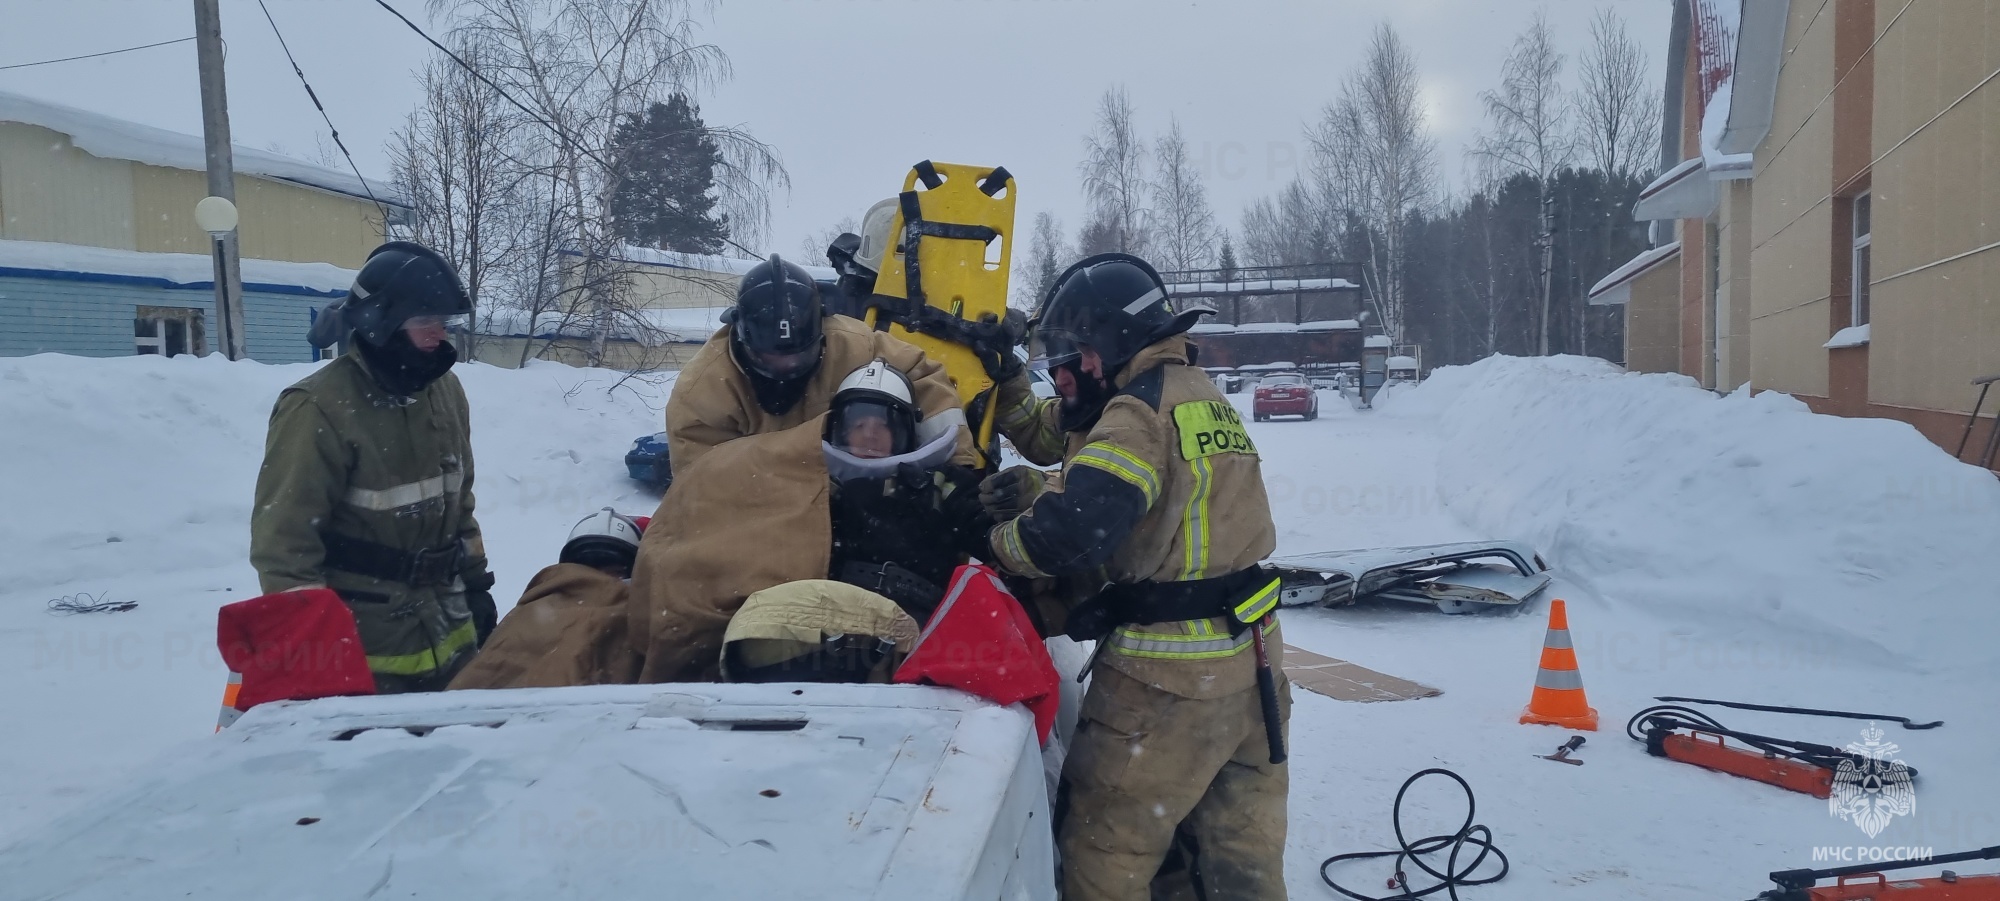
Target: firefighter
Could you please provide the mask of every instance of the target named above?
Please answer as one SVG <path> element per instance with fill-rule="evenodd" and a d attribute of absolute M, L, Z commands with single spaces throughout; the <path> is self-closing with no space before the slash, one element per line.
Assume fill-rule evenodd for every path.
<path fill-rule="evenodd" d="M 1063 462 L 1058 477 L 1017 466 L 993 475 L 982 485 L 982 499 L 1000 524 L 990 532 L 991 560 L 1012 575 L 1035 578 L 1062 577 L 1090 588 L 1088 600 L 1069 609 L 1064 631 L 1073 638 L 1101 641 L 1078 732 L 1064 768 L 1065 807 L 1057 824 L 1066 900 L 1144 899 L 1179 830 L 1190 842 L 1206 897 L 1282 899 L 1288 777 L 1281 745 L 1290 688 L 1277 673 L 1276 580 L 1257 566 L 1276 543 L 1257 453 L 1237 413 L 1191 361 L 1187 331 L 1205 308 L 1173 313 L 1154 267 L 1128 254 L 1099 254 L 1075 264 L 1054 282 L 1031 329 L 1032 364 L 1050 370 L 1060 398 L 1033 400 L 1023 373 L 1012 373 L 1002 401 L 1002 429 L 1026 459 Z"/>
<path fill-rule="evenodd" d="M 676 477 L 714 446 L 735 438 L 784 430 L 826 413 L 841 378 L 876 358 L 884 359 L 911 379 L 914 399 L 926 418 L 934 422 L 953 421 L 960 433 L 953 459 L 963 465 L 977 465 L 977 456 L 953 384 L 943 368 L 915 346 L 849 317 L 823 313 L 818 285 L 803 268 L 774 256 L 752 268 L 739 283 L 736 304 L 723 314 L 724 327 L 715 333 L 680 373 L 666 411 L 670 464 Z"/>
<path fill-rule="evenodd" d="M 555 563 L 532 576 L 523 594 L 475 656 L 450 682 L 450 689 L 492 689 L 629 683 L 635 679 L 640 662 L 628 637 L 629 581 L 648 519 L 626 516 L 607 506 L 575 523 Z"/>
<path fill-rule="evenodd" d="M 949 463 L 955 436 L 927 426 L 915 408 L 910 380 L 879 358 L 843 379 L 828 414 L 823 454 L 831 481 L 830 510 L 833 542 L 828 578 L 872 590 L 894 601 L 919 623 L 926 623 L 943 596 L 947 579 L 968 554 L 984 555 L 984 535 L 993 523 L 979 501 L 980 476 L 975 470 Z"/>
<path fill-rule="evenodd" d="M 446 330 L 472 311 L 469 297 L 449 262 L 428 247 L 401 241 L 385 243 L 368 256 L 345 299 L 322 313 L 315 339 L 345 338 L 349 351 L 282 392 L 271 415 L 251 520 L 251 561 L 265 593 L 324 586 L 337 591 L 353 613 L 378 692 L 441 690 L 494 626 L 493 582 L 474 512 L 474 473 L 466 394 L 450 370 L 457 357 Z"/>

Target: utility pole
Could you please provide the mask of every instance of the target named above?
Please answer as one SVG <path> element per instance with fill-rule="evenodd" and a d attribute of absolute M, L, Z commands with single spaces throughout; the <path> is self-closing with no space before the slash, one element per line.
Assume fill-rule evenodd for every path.
<path fill-rule="evenodd" d="M 205 146 L 208 195 L 234 202 L 233 167 L 218 0 L 194 0 L 198 65 Z M 222 349 L 227 359 L 238 360 L 246 357 L 238 235 L 233 228 L 213 241 L 217 272 L 217 307 Z"/>

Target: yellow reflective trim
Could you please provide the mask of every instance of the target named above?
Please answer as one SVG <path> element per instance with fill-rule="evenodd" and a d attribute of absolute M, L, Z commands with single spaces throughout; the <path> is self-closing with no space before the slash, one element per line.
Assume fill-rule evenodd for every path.
<path fill-rule="evenodd" d="M 1184 580 L 1204 579 L 1209 562 L 1209 502 L 1213 481 L 1213 470 L 1207 459 L 1203 457 L 1190 461 L 1194 485 L 1184 515 L 1182 538 L 1184 549 L 1183 571 L 1178 578 Z"/>
<path fill-rule="evenodd" d="M 1250 623 L 1260 619 L 1276 607 L 1279 597 L 1280 580 L 1274 578 L 1269 584 L 1234 608 L 1234 613 L 1239 622 Z"/>
<path fill-rule="evenodd" d="M 1016 518 L 1000 526 L 1000 551 L 1002 556 L 1007 558 L 1008 567 L 1018 575 L 1045 578 L 1049 575 L 1039 570 L 1029 558 L 1020 539 L 1019 532 L 1020 519 Z"/>
<path fill-rule="evenodd" d="M 1254 636 L 1247 630 L 1235 638 L 1224 637 L 1214 638 L 1191 636 L 1179 636 L 1139 631 L 1131 628 L 1121 628 L 1115 632 L 1111 639 L 1113 650 L 1120 655 L 1149 659 L 1176 660 L 1201 660 L 1233 657 L 1254 644 Z M 1267 635 L 1277 626 L 1274 619 L 1263 626 L 1264 631 Z"/>
<path fill-rule="evenodd" d="M 367 655 L 367 664 L 372 672 L 404 676 L 417 676 L 434 672 L 450 661 L 461 650 L 476 643 L 476 632 L 473 623 L 468 621 L 447 635 L 440 646 L 408 654 L 383 656 Z"/>
<path fill-rule="evenodd" d="M 1160 492 L 1158 476 L 1151 466 L 1132 454 L 1106 442 L 1098 442 L 1084 446 L 1070 461 L 1072 465 L 1096 468 L 1114 475 L 1141 490 L 1149 508 L 1157 499 Z"/>

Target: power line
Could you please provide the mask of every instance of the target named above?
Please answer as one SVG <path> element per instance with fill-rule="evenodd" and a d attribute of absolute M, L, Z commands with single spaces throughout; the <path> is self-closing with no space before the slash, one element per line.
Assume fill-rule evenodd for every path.
<path fill-rule="evenodd" d="M 619 170 L 561 128 L 515 98 L 471 64 L 428 34 L 423 29 L 384 0 L 374 0 L 378 5 L 401 21 L 411 30 L 509 103 L 555 135 L 561 141 L 599 165 L 608 173 L 616 176 Z M 723 241 L 757 259 L 763 256 L 726 237 Z"/>
<path fill-rule="evenodd" d="M 429 35 L 420 27 L 384 0 L 374 0 L 377 4 L 400 20 L 414 32 L 512 105 L 549 130 L 579 153 L 588 157 L 610 173 L 618 170 L 558 126 L 542 117 L 529 107 L 515 98 L 472 65 Z"/>
<path fill-rule="evenodd" d="M 187 42 L 195 40 L 193 36 L 183 38 L 77 56 L 0 66 L 0 71 L 95 58 Z"/>
<path fill-rule="evenodd" d="M 387 228 L 391 216 L 388 208 L 373 192 L 366 179 L 360 172 L 323 105 L 290 51 L 288 45 L 263 0 L 258 0 L 259 5 L 279 42 L 282 50 L 313 104 L 327 124 L 335 145 L 340 151 L 371 201 L 377 205 L 384 218 L 384 227 Z"/>

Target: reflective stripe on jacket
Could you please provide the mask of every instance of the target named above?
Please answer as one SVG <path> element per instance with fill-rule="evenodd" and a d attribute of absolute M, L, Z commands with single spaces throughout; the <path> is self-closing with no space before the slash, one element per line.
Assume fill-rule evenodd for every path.
<path fill-rule="evenodd" d="M 392 396 L 377 385 L 357 350 L 348 352 L 281 393 L 272 412 L 251 518 L 251 562 L 266 593 L 321 583 L 338 591 L 355 615 L 372 672 L 388 676 L 423 677 L 460 666 L 474 649 L 475 633 L 462 593 L 463 583 L 415 585 L 344 571 L 328 563 L 324 534 L 375 543 L 404 553 L 461 547 L 460 579 L 485 575 L 487 564 L 474 508 L 469 412 L 463 388 L 449 372 L 411 398 Z"/>
<path fill-rule="evenodd" d="M 1249 569 L 1275 549 L 1275 533 L 1256 449 L 1237 411 L 1200 370 L 1188 365 L 1185 336 L 1171 336 L 1144 349 L 1118 374 L 1118 391 L 1088 430 L 1067 433 L 1064 468 L 1027 513 L 994 529 L 989 539 L 996 563 L 1014 574 L 1039 577 L 1081 574 L 1101 565 L 1112 583 L 1134 584 L 1216 578 Z M 1229 634 L 1227 619 L 1131 624 L 1113 635 L 1114 653 L 1104 655 L 1104 663 L 1176 694 L 1211 698 L 1254 684 L 1254 663 L 1241 652 L 1251 633 Z M 1046 444 L 1045 430 L 1057 427 L 1058 401 L 1019 402 L 1017 385 L 1002 396 L 1005 433 L 1031 461 L 1027 448 Z"/>

